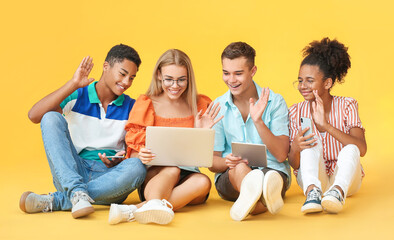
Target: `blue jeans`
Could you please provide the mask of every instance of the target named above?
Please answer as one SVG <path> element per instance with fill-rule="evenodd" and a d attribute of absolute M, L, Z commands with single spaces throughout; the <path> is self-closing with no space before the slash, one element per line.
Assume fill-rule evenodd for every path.
<path fill-rule="evenodd" d="M 99 161 L 82 159 L 78 154 L 72 142 L 68 128 L 68 124 L 62 115 L 57 112 L 48 112 L 43 117 L 41 121 L 41 128 L 44 145 L 47 157 L 57 192 L 53 193 L 54 199 L 53 206 L 53 210 L 68 210 L 72 208 L 70 199 L 76 191 L 82 191 L 87 193 L 95 202 L 95 204 L 103 204 L 120 203 L 124 201 L 128 195 L 142 184 L 146 175 L 146 168 L 138 158 L 132 158 L 126 159 L 117 165 L 111 168 L 107 168 L 103 162 Z"/>

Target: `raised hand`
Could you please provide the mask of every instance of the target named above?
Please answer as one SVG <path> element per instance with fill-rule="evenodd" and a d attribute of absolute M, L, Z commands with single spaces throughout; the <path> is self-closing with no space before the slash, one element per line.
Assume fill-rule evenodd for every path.
<path fill-rule="evenodd" d="M 211 128 L 225 116 L 222 116 L 215 120 L 220 110 L 219 103 L 216 103 L 214 107 L 213 104 L 215 103 L 211 102 L 208 107 L 204 114 L 201 115 L 202 111 L 202 110 L 199 111 L 196 116 L 194 122 L 194 127 L 197 128 Z"/>
<path fill-rule="evenodd" d="M 313 90 L 313 93 L 315 97 L 315 101 L 312 102 L 312 117 L 315 124 L 319 130 L 324 131 L 325 131 L 328 124 L 325 114 L 323 101 L 318 94 L 317 90 Z"/>
<path fill-rule="evenodd" d="M 88 56 L 84 58 L 83 59 L 80 64 L 73 76 L 73 77 L 71 80 L 73 84 L 76 88 L 80 88 L 84 87 L 88 85 L 94 81 L 94 78 L 88 78 L 89 75 L 94 65 L 93 63 L 93 59 L 89 56 Z"/>
<path fill-rule="evenodd" d="M 263 88 L 258 101 L 257 103 L 251 98 L 249 99 L 250 107 L 250 117 L 252 118 L 253 122 L 257 122 L 261 120 L 262 120 L 262 116 L 266 108 L 268 101 L 270 92 L 268 86 L 267 88 Z"/>

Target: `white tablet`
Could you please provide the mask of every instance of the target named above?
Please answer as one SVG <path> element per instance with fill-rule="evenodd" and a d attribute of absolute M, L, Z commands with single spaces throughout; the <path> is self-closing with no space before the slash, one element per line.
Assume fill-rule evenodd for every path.
<path fill-rule="evenodd" d="M 250 166 L 261 167 L 267 167 L 267 160 L 266 145 L 262 144 L 241 143 L 233 142 L 232 145 L 232 154 L 235 156 L 242 157 L 243 159 L 247 159 L 249 163 L 248 165 Z"/>
<path fill-rule="evenodd" d="M 178 166 L 208 167 L 212 167 L 215 130 L 211 129 L 193 128 L 166 127 L 148 126 L 146 130 L 146 148 L 150 149 L 156 156 L 156 158 L 146 165 Z"/>

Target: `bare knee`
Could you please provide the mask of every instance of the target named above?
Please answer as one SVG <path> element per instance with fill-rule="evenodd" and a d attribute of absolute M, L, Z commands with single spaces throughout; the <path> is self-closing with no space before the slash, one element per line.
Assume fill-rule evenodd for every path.
<path fill-rule="evenodd" d="M 193 176 L 194 181 L 193 182 L 196 188 L 202 194 L 200 195 L 204 195 L 208 194 L 211 188 L 211 182 L 209 178 L 205 175 L 200 173 L 201 174 L 195 174 L 197 175 Z"/>
<path fill-rule="evenodd" d="M 230 182 L 237 191 L 241 190 L 240 189 L 240 186 L 243 179 L 251 170 L 251 169 L 248 165 L 244 163 L 239 163 L 241 164 L 238 164 L 233 168 L 229 170 L 229 178 Z"/>
<path fill-rule="evenodd" d="M 179 181 L 180 177 L 180 174 L 181 170 L 177 167 L 171 167 L 153 166 L 155 167 L 150 167 L 147 171 L 146 177 L 144 182 L 144 186 L 147 185 L 150 180 L 157 177 L 163 177 L 167 179 L 177 179 L 176 182 Z"/>
<path fill-rule="evenodd" d="M 211 182 L 209 178 L 205 175 L 200 173 L 198 174 L 193 174 L 193 175 L 190 180 L 193 180 L 193 185 L 195 188 L 195 192 L 198 193 L 196 197 L 190 202 L 189 201 L 188 205 L 196 205 L 204 203 L 207 199 L 207 195 L 209 194 L 211 187 Z"/>
<path fill-rule="evenodd" d="M 248 165 L 244 163 L 239 163 L 241 164 L 238 164 L 233 168 L 229 170 L 229 177 L 230 179 L 237 178 L 243 178 L 247 173 L 251 171 L 251 169 Z"/>
<path fill-rule="evenodd" d="M 231 171 L 236 175 L 246 173 L 244 172 L 248 172 L 252 169 L 246 164 L 244 163 L 241 163 L 237 164 L 234 168 L 229 171 Z"/>
<path fill-rule="evenodd" d="M 163 167 L 163 168 L 160 172 L 160 174 L 165 174 L 171 177 L 175 177 L 179 178 L 180 177 L 181 169 L 177 167 L 173 166 L 175 167 L 170 166 L 168 167 Z"/>

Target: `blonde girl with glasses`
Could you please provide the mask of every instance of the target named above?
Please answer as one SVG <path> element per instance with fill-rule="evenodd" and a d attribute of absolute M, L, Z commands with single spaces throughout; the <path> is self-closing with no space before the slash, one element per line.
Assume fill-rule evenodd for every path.
<path fill-rule="evenodd" d="M 325 38 L 320 41 L 313 41 L 303 49 L 304 58 L 301 64 L 296 85 L 300 93 L 305 100 L 290 107 L 289 111 L 290 127 L 290 141 L 291 147 L 288 157 L 290 165 L 295 169 L 294 173 L 297 177 L 297 181 L 306 196 L 306 200 L 300 210 L 304 213 L 312 213 L 324 211 L 331 213 L 337 213 L 342 210 L 346 197 L 355 193 L 359 190 L 364 173 L 359 159 L 366 154 L 367 147 L 363 128 L 358 113 L 358 104 L 355 99 L 348 97 L 333 96 L 330 91 L 336 82 L 343 83 L 348 70 L 351 66 L 350 57 L 345 46 L 336 40 Z M 302 127 L 303 123 L 311 121 L 310 127 Z"/>
<path fill-rule="evenodd" d="M 156 156 L 149 149 L 145 148 L 146 126 L 153 126 L 210 128 L 222 118 L 215 119 L 220 109 L 217 105 L 213 106 L 211 99 L 206 96 L 197 94 L 194 72 L 189 57 L 182 51 L 175 49 L 170 49 L 163 54 L 157 62 L 153 72 L 153 77 L 149 88 L 146 93 L 138 98 L 131 112 L 126 128 L 127 157 L 137 157 L 145 164 L 153 160 Z M 167 224 L 172 221 L 175 211 L 187 205 L 203 204 L 207 199 L 211 186 L 210 179 L 195 167 L 157 166 L 150 166 L 147 171 L 147 177 L 138 192 L 142 203 L 135 205 L 122 205 L 112 204 L 109 216 L 109 224 L 115 224 L 120 222 L 136 220 L 141 223 L 148 223 Z"/>

